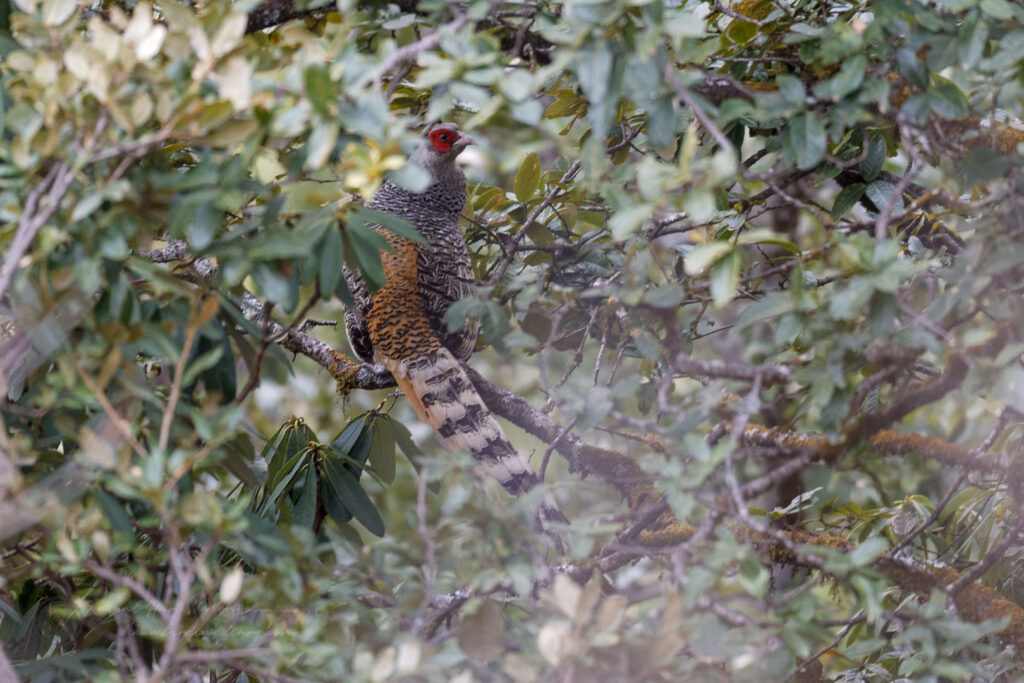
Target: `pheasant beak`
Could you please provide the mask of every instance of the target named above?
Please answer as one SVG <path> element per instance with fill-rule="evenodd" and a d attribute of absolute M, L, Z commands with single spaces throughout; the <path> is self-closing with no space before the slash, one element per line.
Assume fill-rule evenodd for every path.
<path fill-rule="evenodd" d="M 460 137 L 456 141 L 453 146 L 459 149 L 462 149 L 470 145 L 475 145 L 476 143 L 475 139 L 471 136 L 465 133 L 460 133 Z"/>

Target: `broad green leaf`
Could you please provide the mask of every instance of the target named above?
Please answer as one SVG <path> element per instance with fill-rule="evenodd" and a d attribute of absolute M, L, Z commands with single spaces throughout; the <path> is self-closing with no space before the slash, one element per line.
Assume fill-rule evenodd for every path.
<path fill-rule="evenodd" d="M 211 339 L 204 334 L 197 342 L 196 349 L 199 356 L 215 349 L 219 350 L 220 354 L 216 361 L 211 366 L 200 369 L 198 377 L 202 379 L 204 386 L 208 392 L 220 394 L 221 404 L 226 404 L 234 400 L 237 388 L 237 380 L 234 354 L 227 336 L 224 332 L 220 322 L 215 320 L 210 324 L 213 328 L 220 331 L 219 339 Z M 186 376 L 186 384 L 189 384 L 190 376 Z M 194 372 L 191 364 L 188 372 Z"/>
<path fill-rule="evenodd" d="M 839 100 L 858 89 L 862 85 L 868 65 L 867 59 L 862 55 L 857 55 L 844 63 L 838 73 L 829 79 L 818 84 L 814 88 L 814 92 L 818 97 Z"/>
<path fill-rule="evenodd" d="M 324 116 L 329 116 L 329 105 L 334 99 L 334 84 L 331 79 L 326 66 L 322 64 L 309 64 L 303 71 L 303 82 L 306 94 L 315 111 Z"/>
<path fill-rule="evenodd" d="M 587 113 L 595 135 L 603 139 L 614 119 L 618 106 L 621 90 L 621 83 L 625 63 L 618 53 L 618 43 L 601 39 L 597 39 L 589 44 L 588 48 L 577 52 L 576 72 L 579 83 L 588 100 Z"/>
<path fill-rule="evenodd" d="M 350 422 L 345 426 L 336 438 L 332 441 L 331 446 L 334 450 L 343 455 L 350 456 L 356 445 L 362 432 L 366 417 L 365 415 L 361 415 Z"/>
<path fill-rule="evenodd" d="M 372 439 L 368 459 L 375 475 L 386 484 L 393 483 L 396 471 L 396 447 L 393 426 L 391 420 L 377 419 L 372 423 Z"/>
<path fill-rule="evenodd" d="M 72 16 L 78 8 L 78 4 L 77 0 L 43 0 L 42 13 L 43 24 L 52 27 L 57 26 L 63 23 Z"/>
<path fill-rule="evenodd" d="M 710 275 L 710 291 L 714 304 L 719 307 L 724 306 L 730 302 L 735 294 L 738 284 L 743 255 L 738 251 L 734 251 L 719 261 L 712 267 Z"/>
<path fill-rule="evenodd" d="M 327 456 L 324 460 L 324 472 L 329 491 L 325 494 L 335 496 L 367 530 L 379 537 L 383 536 L 385 532 L 383 521 L 369 497 L 353 475 L 346 468 L 340 459 Z"/>
<path fill-rule="evenodd" d="M 104 200 L 104 195 L 100 192 L 92 192 L 84 197 L 76 204 L 71 216 L 71 222 L 76 222 L 92 214 L 95 210 L 101 206 Z"/>
<path fill-rule="evenodd" d="M 923 60 L 919 58 L 915 51 L 909 48 L 904 47 L 897 51 L 897 61 L 901 75 L 905 76 L 916 88 L 923 89 L 928 86 L 929 78 L 929 71 L 927 66 Z"/>
<path fill-rule="evenodd" d="M 678 306 L 685 297 L 685 293 L 682 287 L 676 284 L 666 284 L 648 290 L 644 293 L 643 302 L 648 305 L 657 308 L 674 308 Z"/>
<path fill-rule="evenodd" d="M 394 438 L 396 443 L 403 453 L 419 474 L 421 476 L 425 476 L 423 470 L 424 463 L 426 456 L 420 448 L 415 444 L 407 427 L 399 422 L 394 421 L 387 418 L 392 426 Z M 440 492 L 440 483 L 437 479 L 432 479 L 427 481 L 427 487 L 432 493 L 437 494 Z"/>
<path fill-rule="evenodd" d="M 303 432 L 303 426 L 292 421 L 284 423 L 279 431 L 265 447 L 260 455 L 267 461 L 267 485 L 272 488 L 276 486 L 284 472 L 286 464 L 294 459 L 305 446 L 305 440 Z"/>
<path fill-rule="evenodd" d="M 315 518 L 317 498 L 317 467 L 311 466 L 307 468 L 303 487 L 298 499 L 295 503 L 292 515 L 292 524 L 306 528 L 312 528 Z"/>
<path fill-rule="evenodd" d="M 958 53 L 963 68 L 969 70 L 974 68 L 983 55 L 989 35 L 988 23 L 982 19 L 978 19 L 965 25 L 965 30 L 960 31 L 957 38 Z"/>
<path fill-rule="evenodd" d="M 873 134 L 869 136 L 867 153 L 860 165 L 860 170 L 862 175 L 866 181 L 870 181 L 874 180 L 882 169 L 887 155 L 887 148 L 884 138 L 879 135 Z"/>
<path fill-rule="evenodd" d="M 873 537 L 859 544 L 850 552 L 849 557 L 852 564 L 856 567 L 863 567 L 868 565 L 888 549 L 888 543 L 884 538 L 878 537 Z"/>
<path fill-rule="evenodd" d="M 696 247 L 685 257 L 684 264 L 686 273 L 691 276 L 696 276 L 701 274 L 721 259 L 734 250 L 734 246 L 731 242 L 723 240 L 718 240 L 702 244 Z"/>
<path fill-rule="evenodd" d="M 423 237 L 410 222 L 400 216 L 365 207 L 359 207 L 350 214 L 350 222 L 359 223 L 364 226 L 378 225 L 390 232 L 418 244 L 425 245 L 426 241 Z M 385 244 L 381 243 L 380 247 L 385 248 Z"/>
<path fill-rule="evenodd" d="M 321 463 L 318 478 L 320 483 L 318 497 L 328 516 L 340 524 L 346 524 L 352 520 L 353 516 L 352 512 L 346 507 L 341 497 L 335 493 L 328 480 L 326 460 L 330 458 L 325 458 L 324 462 Z"/>
<path fill-rule="evenodd" d="M 791 145 L 798 165 L 801 169 L 809 169 L 816 165 L 821 159 L 825 151 L 827 141 L 825 128 L 821 119 L 814 112 L 803 112 L 794 117 L 789 128 Z"/>
<path fill-rule="evenodd" d="M 307 170 L 315 171 L 324 166 L 337 141 L 338 135 L 338 127 L 335 121 L 327 119 L 318 119 L 314 124 L 308 138 L 306 147 L 307 153 L 305 166 Z"/>
<path fill-rule="evenodd" d="M 865 187 L 865 193 L 867 197 L 875 206 L 880 213 L 893 196 L 893 205 L 889 215 L 896 214 L 902 211 L 904 207 L 903 198 L 895 194 L 897 189 L 893 184 L 886 181 L 876 180 Z"/>
<path fill-rule="evenodd" d="M 745 230 L 738 235 L 735 240 L 737 244 L 745 245 L 750 244 L 769 244 L 783 248 L 793 253 L 800 254 L 801 250 L 796 244 L 770 229 L 766 228 L 757 228 L 750 230 Z"/>
<path fill-rule="evenodd" d="M 1013 18 L 1013 9 L 1011 4 L 1005 0 L 981 0 L 979 5 L 983 12 L 996 19 L 1003 20 L 1009 20 Z"/>
<path fill-rule="evenodd" d="M 286 312 L 290 313 L 295 310 L 298 300 L 298 289 L 297 274 L 294 273 L 290 276 L 285 275 L 272 265 L 265 263 L 258 263 L 252 271 L 253 278 L 259 287 L 260 291 L 266 299 L 279 305 Z"/>
<path fill-rule="evenodd" d="M 258 471 L 253 465 L 255 454 L 253 443 L 249 435 L 243 432 L 225 442 L 223 446 L 226 454 L 222 464 L 227 470 L 249 488 L 256 489 L 261 483 Z"/>
<path fill-rule="evenodd" d="M 319 252 L 319 264 L 318 275 L 321 294 L 329 295 L 335 292 L 342 277 L 342 267 L 344 263 L 344 257 L 343 244 L 340 230 L 335 227 L 331 227 L 324 234 Z"/>
<path fill-rule="evenodd" d="M 540 185 L 541 173 L 541 167 L 539 157 L 536 153 L 529 153 L 521 164 L 515 176 L 514 183 L 514 192 L 518 201 L 522 203 L 526 202 L 533 197 Z"/>
<path fill-rule="evenodd" d="M 835 293 L 829 301 L 829 313 L 832 317 L 842 320 L 849 320 L 863 313 L 867 313 L 866 307 L 875 291 L 870 279 L 866 277 L 858 277 L 850 280 Z"/>
<path fill-rule="evenodd" d="M 497 658 L 505 652 L 505 622 L 501 606 L 492 600 L 484 600 L 474 612 L 467 614 L 458 626 L 457 637 L 459 648 L 473 659 L 482 662 L 490 661 Z"/>
<path fill-rule="evenodd" d="M 796 304 L 787 292 L 772 292 L 760 300 L 754 302 L 745 308 L 738 318 L 735 326 L 737 330 L 741 330 L 749 326 L 762 321 L 775 319 L 794 310 Z"/>
<path fill-rule="evenodd" d="M 355 262 L 366 285 L 371 293 L 380 289 L 386 283 L 380 254 L 382 237 L 369 230 L 354 230 L 351 225 L 344 232 L 344 236 L 347 247 L 345 251 L 353 254 Z"/>
<path fill-rule="evenodd" d="M 838 220 L 842 218 L 860 199 L 864 194 L 866 189 L 866 185 L 862 183 L 855 183 L 845 187 L 839 192 L 834 201 L 831 213 L 833 219 Z"/>
<path fill-rule="evenodd" d="M 182 380 L 183 386 L 189 387 L 199 374 L 204 372 L 213 367 L 218 363 L 223 355 L 223 350 L 219 345 L 211 347 L 206 351 L 198 356 L 188 364 Z"/>
<path fill-rule="evenodd" d="M 111 495 L 102 489 L 97 489 L 96 494 L 97 500 L 100 505 L 107 520 L 115 531 L 130 538 L 134 538 L 135 534 L 133 525 L 130 517 L 121 504 Z"/>
<path fill-rule="evenodd" d="M 938 75 L 932 75 L 932 85 L 929 89 L 928 94 L 929 103 L 933 111 L 940 116 L 947 119 L 961 119 L 969 114 L 969 104 L 964 94 L 953 82 Z"/>
<path fill-rule="evenodd" d="M 237 46 L 244 36 L 248 18 L 246 14 L 241 12 L 233 12 L 222 19 L 210 42 L 210 50 L 213 56 L 218 57 L 225 55 Z"/>

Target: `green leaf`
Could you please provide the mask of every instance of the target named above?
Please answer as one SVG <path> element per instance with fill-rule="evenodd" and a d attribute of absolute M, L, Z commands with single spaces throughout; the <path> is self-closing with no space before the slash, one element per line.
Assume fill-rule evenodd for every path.
<path fill-rule="evenodd" d="M 587 114 L 595 135 L 600 139 L 604 138 L 616 115 L 621 91 L 621 84 L 625 63 L 618 53 L 618 43 L 598 38 L 577 53 L 576 72 L 579 84 L 588 100 Z"/>
<path fill-rule="evenodd" d="M 186 235 L 190 246 L 197 250 L 204 250 L 213 243 L 216 231 L 221 225 L 223 221 L 222 213 L 214 208 L 213 202 L 203 202 L 197 205 L 190 221 L 186 227 Z"/>
<path fill-rule="evenodd" d="M 900 74 L 907 78 L 914 86 L 920 89 L 927 88 L 929 81 L 929 71 L 927 66 L 923 60 L 919 59 L 914 50 L 906 47 L 897 50 L 897 63 L 899 67 Z"/>
<path fill-rule="evenodd" d="M 385 30 L 390 31 L 394 31 L 411 26 L 416 22 L 417 16 L 418 15 L 410 13 L 401 15 L 394 19 L 385 22 L 380 26 Z"/>
<path fill-rule="evenodd" d="M 983 12 L 994 18 L 1001 20 L 1009 20 L 1013 18 L 1013 10 L 1011 5 L 1005 0 L 981 0 L 979 6 Z"/>
<path fill-rule="evenodd" d="M 396 472 L 396 447 L 393 424 L 390 420 L 384 419 L 374 420 L 372 427 L 372 439 L 368 458 L 374 473 L 382 481 L 387 484 L 393 483 Z"/>
<path fill-rule="evenodd" d="M 829 302 L 829 314 L 834 318 L 842 320 L 849 320 L 862 313 L 866 312 L 866 306 L 875 290 L 870 279 L 866 277 L 858 277 L 850 280 L 833 295 Z"/>
<path fill-rule="evenodd" d="M 519 202 L 524 203 L 533 197 L 540 185 L 541 173 L 541 167 L 539 157 L 536 153 L 529 153 L 522 162 L 515 176 L 513 188 L 516 197 Z"/>
<path fill-rule="evenodd" d="M 756 228 L 758 229 L 745 230 L 736 237 L 736 243 L 741 245 L 756 244 L 769 244 L 783 248 L 793 253 L 798 254 L 803 253 L 799 246 L 772 230 L 767 228 Z"/>
<path fill-rule="evenodd" d="M 261 484 L 253 464 L 255 457 L 254 446 L 248 434 L 240 432 L 223 444 L 226 455 L 222 464 L 229 472 L 250 488 L 256 488 Z"/>
<path fill-rule="evenodd" d="M 306 440 L 304 432 L 304 425 L 288 422 L 283 426 L 282 439 L 274 438 L 275 447 L 267 461 L 268 465 L 267 476 L 267 486 L 271 489 L 275 488 L 288 469 L 293 465 L 300 452 L 306 448 Z M 263 454 L 267 453 L 266 447 Z"/>
<path fill-rule="evenodd" d="M 359 207 L 350 214 L 350 222 L 355 221 L 367 227 L 372 226 L 379 226 L 396 235 L 421 245 L 428 244 L 424 238 L 409 221 L 399 216 L 381 211 L 364 207 Z"/>
<path fill-rule="evenodd" d="M 855 183 L 842 188 L 836 197 L 831 212 L 832 219 L 838 220 L 844 216 L 860 199 L 865 194 L 866 185 L 862 183 Z"/>
<path fill-rule="evenodd" d="M 93 191 L 81 199 L 75 206 L 70 219 L 72 223 L 76 222 L 92 214 L 96 209 L 100 207 L 104 199 L 102 192 Z"/>
<path fill-rule="evenodd" d="M 831 78 L 816 85 L 813 90 L 818 98 L 828 98 L 839 100 L 858 89 L 863 83 L 868 63 L 865 55 L 857 55 L 844 62 L 839 72 Z"/>
<path fill-rule="evenodd" d="M 790 143 L 796 158 L 797 165 L 802 169 L 809 169 L 816 165 L 821 159 L 825 151 L 827 139 L 824 124 L 820 118 L 813 112 L 803 112 L 795 117 L 790 126 Z"/>
<path fill-rule="evenodd" d="M 347 424 L 333 441 L 330 445 L 337 452 L 346 456 L 350 456 L 362 432 L 366 416 L 362 414 Z"/>
<path fill-rule="evenodd" d="M 658 308 L 674 308 L 678 307 L 685 297 L 685 293 L 682 287 L 677 284 L 667 284 L 655 287 L 644 292 L 643 301 L 646 305 Z"/>
<path fill-rule="evenodd" d="M 865 189 L 865 193 L 867 197 L 875 206 L 878 212 L 882 211 L 891 197 L 895 194 L 896 188 L 893 184 L 886 181 L 876 180 L 868 185 Z M 902 211 L 904 207 L 902 197 L 897 195 L 891 208 L 890 215 L 898 213 Z"/>
<path fill-rule="evenodd" d="M 393 428 L 393 433 L 395 441 L 398 446 L 420 476 L 424 476 L 423 468 L 426 457 L 422 451 L 411 438 L 411 434 L 408 429 L 401 423 L 387 418 Z M 427 487 L 432 493 L 437 494 L 440 492 L 440 482 L 436 480 L 428 480 Z"/>
<path fill-rule="evenodd" d="M 861 543 L 849 553 L 850 562 L 856 567 L 863 567 L 868 565 L 888 549 L 888 543 L 884 538 L 878 537 L 872 537 Z"/>
<path fill-rule="evenodd" d="M 342 276 L 342 268 L 344 260 L 344 253 L 341 232 L 335 227 L 331 227 L 325 233 L 322 239 L 319 252 L 318 276 L 319 278 L 320 292 L 328 296 L 336 291 Z"/>
<path fill-rule="evenodd" d="M 343 234 L 348 248 L 346 251 L 353 254 L 357 266 L 364 282 L 371 293 L 381 289 L 385 283 L 385 278 L 380 253 L 382 248 L 381 241 L 390 249 L 390 245 L 379 235 L 371 230 L 354 230 L 351 223 Z"/>
<path fill-rule="evenodd" d="M 787 292 L 771 292 L 762 299 L 753 303 L 743 310 L 736 322 L 735 327 L 737 331 L 759 322 L 775 319 L 794 310 L 795 303 Z"/>
<path fill-rule="evenodd" d="M 457 627 L 457 639 L 459 648 L 473 659 L 483 662 L 494 660 L 505 652 L 505 623 L 501 605 L 490 599 L 483 601 L 474 612 L 466 615 Z"/>
<path fill-rule="evenodd" d="M 261 503 L 260 510 L 280 510 L 283 498 L 292 490 L 296 480 L 304 471 L 313 467 L 311 451 L 304 448 L 287 461 L 281 469 L 278 479 L 268 495 Z"/>
<path fill-rule="evenodd" d="M 277 431 L 265 444 L 260 454 L 260 458 L 266 462 L 268 467 L 267 473 L 268 479 L 272 476 L 275 467 L 280 467 L 283 461 L 282 447 L 287 447 L 288 441 L 294 428 L 294 424 L 291 420 L 281 425 Z"/>
<path fill-rule="evenodd" d="M 483 302 L 479 310 L 481 331 L 488 341 L 499 351 L 505 351 L 505 340 L 510 330 L 510 324 L 505 310 L 496 302 L 488 299 Z"/>
<path fill-rule="evenodd" d="M 862 175 L 866 181 L 870 181 L 874 180 L 882 169 L 887 155 L 887 149 L 885 141 L 880 135 L 872 134 L 868 140 L 868 148 L 867 153 L 860 165 L 860 170 Z"/>
<path fill-rule="evenodd" d="M 217 352 L 216 360 L 211 366 L 200 369 L 198 375 L 208 392 L 219 394 L 222 406 L 234 400 L 237 388 L 237 380 L 234 354 L 227 336 L 218 320 L 214 320 L 209 324 L 221 334 L 218 339 L 211 339 L 205 335 L 200 337 L 196 346 L 198 356 L 202 358 L 202 354 Z M 189 373 L 184 380 L 189 384 L 194 365 L 190 364 Z"/>
<path fill-rule="evenodd" d="M 981 19 L 966 23 L 964 27 L 957 35 L 957 42 L 958 54 L 963 68 L 969 70 L 975 68 L 982 56 L 989 36 L 989 28 L 987 22 Z"/>
<path fill-rule="evenodd" d="M 932 75 L 932 84 L 928 92 L 928 100 L 932 110 L 941 117 L 954 120 L 967 116 L 969 112 L 969 105 L 966 97 L 963 93 L 953 82 L 938 75 Z"/>
<path fill-rule="evenodd" d="M 325 116 L 329 114 L 328 104 L 333 100 L 334 86 L 326 67 L 321 64 L 310 64 L 304 69 L 303 76 L 304 87 L 308 98 L 314 109 L 318 113 Z"/>
<path fill-rule="evenodd" d="M 726 240 L 718 240 L 698 245 L 685 257 L 684 264 L 685 272 L 691 276 L 700 275 L 718 261 L 734 250 L 734 245 Z"/>
<path fill-rule="evenodd" d="M 710 292 L 715 306 L 722 307 L 730 302 L 735 294 L 738 284 L 743 255 L 738 251 L 734 251 L 725 258 L 716 263 L 710 273 Z"/>
<path fill-rule="evenodd" d="M 801 108 L 805 107 L 806 91 L 803 82 L 795 76 L 788 74 L 780 74 L 776 80 L 778 91 L 784 101 L 796 107 Z"/>
<path fill-rule="evenodd" d="M 731 21 L 723 35 L 724 40 L 737 45 L 744 45 L 750 41 L 757 35 L 758 29 L 757 25 L 752 22 L 740 20 Z"/>
<path fill-rule="evenodd" d="M 223 349 L 219 346 L 210 347 L 207 342 L 207 349 L 189 363 L 182 379 L 182 384 L 187 387 L 191 386 L 196 377 L 214 367 L 220 360 L 223 355 Z"/>
<path fill-rule="evenodd" d="M 326 470 L 326 460 L 329 458 L 325 458 L 324 462 L 321 462 L 319 473 L 319 499 L 329 517 L 330 517 L 340 524 L 346 524 L 353 519 L 353 514 L 344 504 L 340 496 L 336 494 L 330 485 L 328 484 Z"/>
<path fill-rule="evenodd" d="M 355 478 L 345 467 L 339 458 L 326 457 L 324 461 L 324 472 L 329 490 L 328 494 L 336 497 L 368 531 L 379 537 L 383 536 L 385 532 L 383 521 L 368 495 Z"/>
<path fill-rule="evenodd" d="M 661 148 L 670 144 L 674 138 L 678 124 L 678 117 L 672 96 L 662 95 L 649 104 L 647 108 L 647 124 L 645 131 L 652 146 L 656 148 Z"/>
<path fill-rule="evenodd" d="M 267 263 L 257 263 L 252 272 L 253 278 L 259 287 L 260 291 L 265 298 L 281 307 L 285 311 L 290 313 L 294 311 L 298 301 L 298 291 L 297 272 L 288 277 L 272 265 Z"/>
<path fill-rule="evenodd" d="M 317 495 L 317 467 L 309 466 L 307 471 L 302 490 L 298 499 L 295 503 L 292 515 L 292 525 L 308 528 L 312 528 L 315 518 Z"/>
<path fill-rule="evenodd" d="M 102 489 L 97 489 L 96 496 L 102 510 L 113 530 L 130 538 L 134 538 L 135 534 L 131 519 L 122 506 L 114 497 Z"/>
<path fill-rule="evenodd" d="M 989 182 L 1003 176 L 1013 165 L 1012 157 L 1005 156 L 994 150 L 983 147 L 978 147 L 970 150 L 960 162 L 959 175 L 966 186 L 971 187 L 981 183 Z"/>

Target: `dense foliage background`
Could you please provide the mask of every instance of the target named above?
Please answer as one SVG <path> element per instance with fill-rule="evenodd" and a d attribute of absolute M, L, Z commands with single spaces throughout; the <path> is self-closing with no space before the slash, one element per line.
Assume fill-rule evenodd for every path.
<path fill-rule="evenodd" d="M 1024 388 L 1024 207 L 1020 161 L 1024 8 L 1007 0 L 826 0 L 497 2 L 132 2 L 16 0 L 0 5 L 0 249 L 0 385 L 0 669 L 30 680 L 690 680 L 1011 680 L 1021 675 Z M 387 175 L 415 189 L 424 175 L 405 163 L 427 122 L 455 120 L 480 143 L 463 157 L 470 182 L 465 228 L 480 286 L 450 317 L 480 319 L 487 346 L 473 359 L 478 389 L 544 478 L 544 490 L 517 500 L 475 473 L 471 456 L 444 452 L 400 396 L 366 373 L 344 400 L 334 388 L 347 369 L 338 318 L 349 294 L 339 272 L 344 261 L 380 285 L 378 216 L 361 207 Z M 533 526 L 531 509 L 549 491 L 570 517 L 564 554 Z"/>

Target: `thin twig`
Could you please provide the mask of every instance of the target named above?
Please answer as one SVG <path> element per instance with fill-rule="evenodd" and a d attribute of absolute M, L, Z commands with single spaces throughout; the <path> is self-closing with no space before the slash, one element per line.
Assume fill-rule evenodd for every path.
<path fill-rule="evenodd" d="M 176 408 L 181 396 L 184 374 L 199 327 L 192 318 L 185 326 L 185 336 L 179 359 L 176 365 L 175 372 L 167 404 L 164 410 L 159 438 L 159 449 L 165 453 L 169 443 L 170 432 Z"/>

